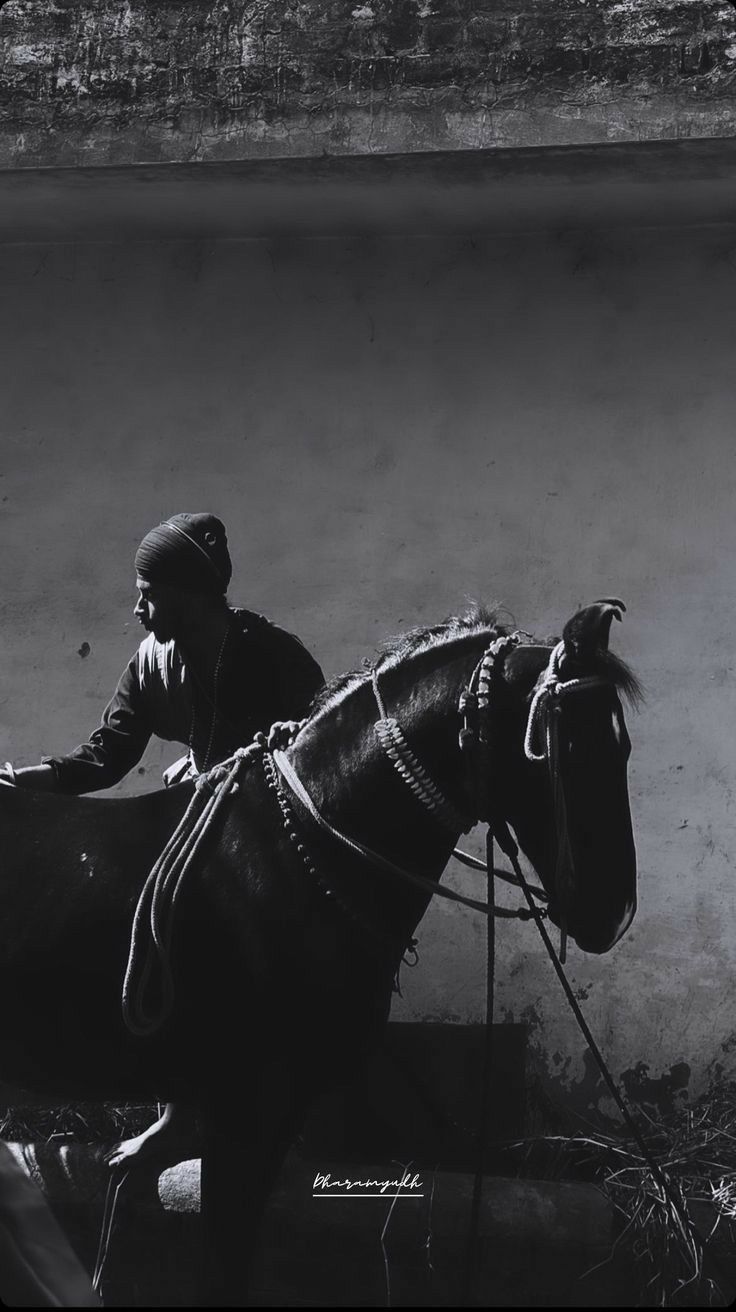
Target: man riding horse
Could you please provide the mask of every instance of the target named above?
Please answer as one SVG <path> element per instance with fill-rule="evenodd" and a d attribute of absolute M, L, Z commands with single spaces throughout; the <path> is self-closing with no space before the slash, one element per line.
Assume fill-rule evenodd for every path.
<path fill-rule="evenodd" d="M 0 1032 L 0 1067 L 6 1080 L 56 1099 L 170 1099 L 196 1106 L 201 1127 L 202 1306 L 240 1306 L 258 1250 L 259 1227 L 271 1190 L 309 1108 L 384 1033 L 397 969 L 462 833 L 480 819 L 502 837 L 519 882 L 518 846 L 536 871 L 548 915 L 584 952 L 607 953 L 628 929 L 636 912 L 636 856 L 626 779 L 630 744 L 619 695 L 636 700 L 637 680 L 608 647 L 610 626 L 624 606 L 609 597 L 575 613 L 552 644 L 509 632 L 482 608 L 406 634 L 383 648 L 372 664 L 338 678 L 311 705 L 308 719 L 288 747 L 272 751 L 262 733 L 217 773 L 141 796 L 92 800 L 0 787 L 3 918 L 0 939 L 0 989 L 9 1003 Z M 202 732 L 194 692 L 177 734 L 198 752 L 198 765 L 230 746 L 217 744 L 214 687 Z M 222 629 L 210 645 L 208 679 L 223 683 L 230 641 Z M 165 653 L 167 644 L 156 592 L 138 605 Z M 179 696 L 173 668 L 145 666 L 146 692 L 158 675 Z M 216 594 L 224 611 L 224 574 Z"/>
<path fill-rule="evenodd" d="M 253 611 L 228 606 L 226 594 L 232 571 L 224 524 L 213 515 L 180 513 L 152 529 L 141 542 L 135 557 L 137 603 L 133 612 L 148 634 L 127 666 L 97 728 L 87 741 L 65 756 L 44 757 L 40 765 L 0 770 L 0 780 L 24 788 L 81 795 L 113 786 L 138 764 L 152 735 L 187 746 L 187 754 L 163 774 L 166 785 L 203 773 L 252 740 L 256 732 L 271 730 L 270 745 L 284 747 L 324 681 L 322 671 L 300 640 Z M 169 1103 L 161 1119 L 143 1135 L 118 1146 L 109 1157 L 112 1165 L 173 1146 L 186 1133 L 185 1117 Z"/>

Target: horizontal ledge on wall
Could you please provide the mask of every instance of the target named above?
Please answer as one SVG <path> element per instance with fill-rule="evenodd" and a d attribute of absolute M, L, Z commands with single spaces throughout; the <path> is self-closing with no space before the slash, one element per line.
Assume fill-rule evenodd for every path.
<path fill-rule="evenodd" d="M 333 156 L 210 163 L 0 170 L 0 242 L 17 242 L 226 238 L 233 239 L 391 235 L 473 234 L 487 232 L 598 227 L 732 223 L 736 220 L 736 137 L 707 140 L 372 156 Z"/>

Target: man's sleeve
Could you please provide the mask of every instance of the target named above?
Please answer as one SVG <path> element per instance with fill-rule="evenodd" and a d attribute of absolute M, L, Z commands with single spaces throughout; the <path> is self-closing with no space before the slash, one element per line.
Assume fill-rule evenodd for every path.
<path fill-rule="evenodd" d="M 57 777 L 58 791 L 70 794 L 81 794 L 111 787 L 121 779 L 138 763 L 148 743 L 152 730 L 146 698 L 140 684 L 137 653 L 131 660 L 122 675 L 112 699 L 104 711 L 100 725 L 90 736 L 88 742 L 82 744 L 68 755 L 43 758 L 43 763 L 52 765 Z"/>

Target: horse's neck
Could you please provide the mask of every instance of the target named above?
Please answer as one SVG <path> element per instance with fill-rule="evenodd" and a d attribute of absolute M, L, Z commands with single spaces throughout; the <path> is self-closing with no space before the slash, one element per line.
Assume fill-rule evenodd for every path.
<path fill-rule="evenodd" d="M 435 822 L 391 765 L 373 727 L 380 716 L 369 679 L 340 704 L 305 727 L 290 753 L 295 765 L 320 811 L 334 824 L 395 859 L 410 860 L 419 854 L 423 862 L 440 873 L 458 836 Z M 402 695 L 394 689 L 395 675 L 391 670 L 385 678 L 386 711 L 401 727 L 413 751 L 441 788 L 457 798 L 460 765 L 455 711 L 461 683 L 472 667 L 472 655 L 457 664 L 451 679 L 439 668 Z"/>

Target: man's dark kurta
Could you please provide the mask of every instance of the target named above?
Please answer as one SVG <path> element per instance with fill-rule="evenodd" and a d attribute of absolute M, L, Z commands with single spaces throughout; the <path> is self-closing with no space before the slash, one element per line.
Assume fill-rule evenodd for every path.
<path fill-rule="evenodd" d="M 60 792 L 78 794 L 109 788 L 137 765 L 152 735 L 189 746 L 191 737 L 194 760 L 199 769 L 203 768 L 210 741 L 214 713 L 212 680 L 203 685 L 187 664 L 175 641 L 160 643 L 149 633 L 127 666 L 97 730 L 69 755 L 43 758 L 55 770 Z M 299 639 L 255 613 L 240 609 L 230 611 L 232 621 L 217 682 L 217 710 L 208 765 L 216 764 L 250 742 L 258 731 L 266 732 L 274 721 L 302 719 L 324 680 L 321 669 Z"/>

